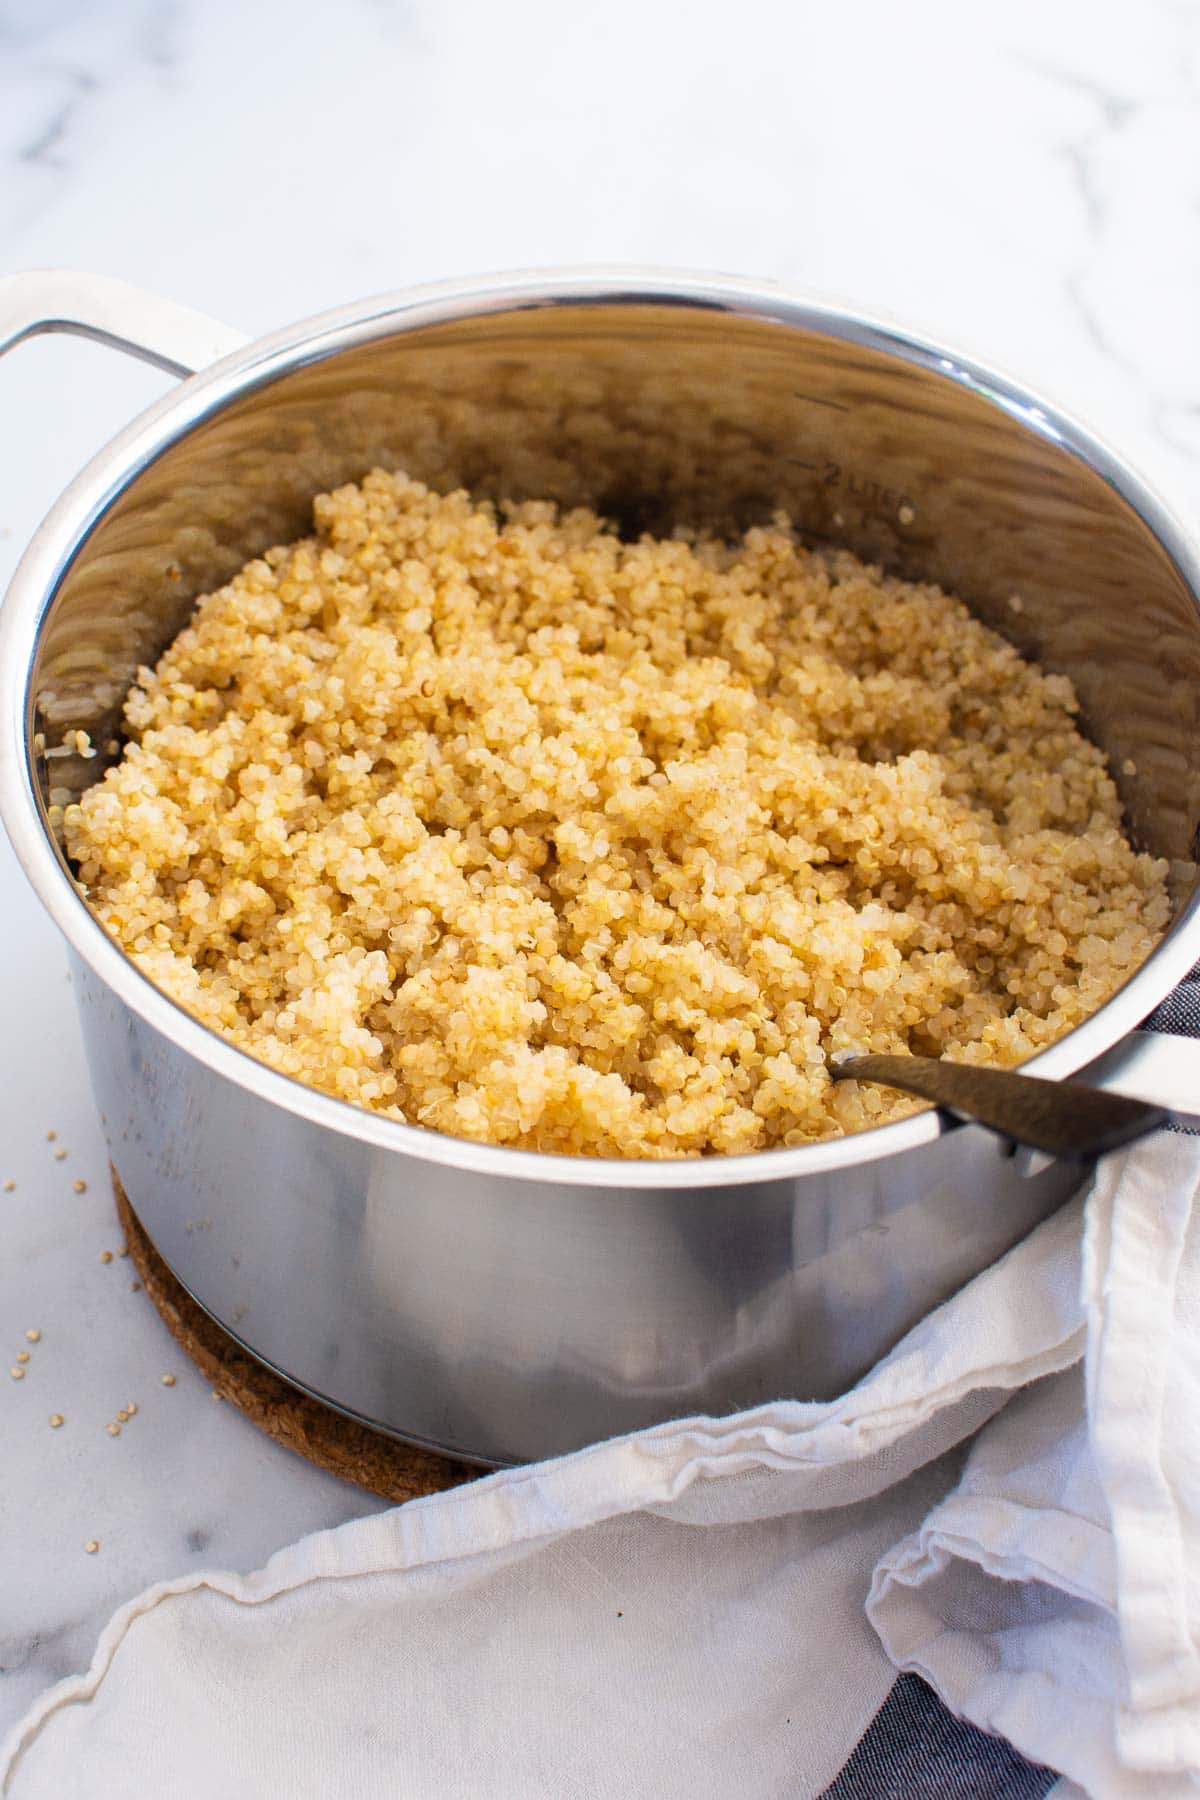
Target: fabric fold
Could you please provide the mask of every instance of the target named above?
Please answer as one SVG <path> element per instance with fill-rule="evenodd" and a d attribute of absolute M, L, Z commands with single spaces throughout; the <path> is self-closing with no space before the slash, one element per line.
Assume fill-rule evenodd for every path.
<path fill-rule="evenodd" d="M 161 1745 L 169 1745 L 175 1795 L 277 1794 L 260 1767 L 266 1717 L 287 1719 L 291 1792 L 458 1792 L 458 1773 L 492 1738 L 513 1756 L 512 1735 L 479 1698 L 521 1668 L 561 1705 L 572 1705 L 570 1655 L 590 1666 L 619 1614 L 623 1633 L 592 1676 L 619 1712 L 623 1742 L 640 1746 L 626 1786 L 612 1768 L 612 1745 L 587 1734 L 557 1748 L 540 1776 L 521 1749 L 521 1787 L 493 1774 L 488 1791 L 524 1796 L 690 1794 L 732 1784 L 741 1793 L 818 1792 L 837 1772 L 887 1691 L 893 1673 L 862 1613 L 871 1566 L 955 1481 L 962 1445 L 1031 1377 L 1071 1366 L 1083 1351 L 1078 1269 L 1081 1202 L 1072 1203 L 922 1323 L 852 1391 L 830 1404 L 781 1402 L 730 1418 L 681 1421 L 534 1467 L 512 1470 L 301 1541 L 249 1576 L 218 1572 L 160 1584 L 119 1611 L 103 1634 L 90 1670 L 49 1693 L 11 1735 L 0 1757 L 6 1796 L 143 1794 L 167 1779 Z M 632 1599 L 594 1622 L 598 1637 L 572 1640 L 560 1584 L 627 1595 L 629 1562 L 640 1570 Z M 662 1757 L 661 1720 L 688 1685 L 678 1664 L 684 1642 L 698 1648 L 689 1753 Z M 536 1620 L 504 1672 L 464 1625 L 530 1615 Z M 424 1704 L 399 1748 L 380 1726 L 378 1766 L 360 1740 L 364 1705 L 380 1720 L 420 1691 Z M 450 1756 L 447 1711 L 476 1718 L 477 1741 Z M 126 1789 L 91 1785 L 119 1742 Z M 715 1609 L 712 1580 L 717 1567 L 738 1572 L 726 1607 Z M 147 1706 L 163 1714 L 155 1735 L 130 1730 L 129 1716 Z M 217 1690 L 228 1701 L 218 1730 L 207 1696 Z M 541 1707 L 521 1721 L 526 1733 L 551 1724 Z M 438 1692 L 430 1693 L 421 1661 L 443 1671 Z M 337 1658 L 323 1650 L 336 1615 Z M 335 1772 L 358 1768 L 357 1789 Z"/>
<path fill-rule="evenodd" d="M 1102 1164 L 1086 1209 L 1081 1292 L 1087 1337 L 1085 1364 L 1018 1394 L 974 1441 L 958 1486 L 876 1568 L 867 1611 L 891 1660 L 929 1680 L 951 1709 L 987 1730 L 1006 1734 L 1027 1756 L 1051 1764 L 1095 1796 L 1169 1796 L 1200 1793 L 1200 1432 L 1194 1423 L 1200 1398 L 1200 1222 L 1195 1205 L 1200 1155 L 1195 1138 L 1165 1133 Z"/>

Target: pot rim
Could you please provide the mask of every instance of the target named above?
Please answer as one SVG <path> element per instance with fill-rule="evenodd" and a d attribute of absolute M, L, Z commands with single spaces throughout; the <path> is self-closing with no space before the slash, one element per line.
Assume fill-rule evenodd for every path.
<path fill-rule="evenodd" d="M 384 1150 L 494 1178 L 628 1189 L 694 1189 L 791 1180 L 876 1161 L 927 1144 L 958 1125 L 935 1109 L 852 1135 L 791 1148 L 665 1161 L 574 1156 L 482 1144 L 395 1120 L 318 1091 L 266 1065 L 222 1038 L 154 986 L 108 935 L 75 888 L 48 830 L 28 769 L 33 706 L 29 682 L 42 617 L 86 537 L 115 499 L 159 456 L 230 403 L 287 373 L 371 340 L 468 317 L 562 305 L 672 305 L 742 315 L 863 345 L 967 387 L 1093 468 L 1141 518 L 1174 562 L 1200 610 L 1200 544 L 1139 474 L 1074 417 L 993 367 L 877 314 L 808 296 L 779 283 L 648 267 L 584 267 L 525 271 L 470 277 L 383 294 L 321 313 L 255 340 L 191 377 L 136 418 L 88 463 L 50 510 L 20 561 L 0 611 L 0 812 L 18 857 L 39 897 L 79 957 L 118 999 L 190 1056 L 257 1097 L 332 1131 Z M 1056 1080 L 1082 1069 L 1134 1028 L 1200 960 L 1200 892 L 1196 893 L 1150 957 L 1096 1013 L 1023 1066 Z"/>

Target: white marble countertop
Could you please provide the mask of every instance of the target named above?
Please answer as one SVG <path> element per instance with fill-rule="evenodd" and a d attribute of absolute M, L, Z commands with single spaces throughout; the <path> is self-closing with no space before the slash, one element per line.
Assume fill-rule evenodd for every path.
<path fill-rule="evenodd" d="M 986 9 L 951 0 L 835 7 L 802 0 L 680 6 L 620 0 L 589 10 L 549 0 L 358 0 L 302 8 L 268 0 L 11 0 L 0 15 L 0 271 L 59 264 L 116 274 L 255 332 L 365 293 L 468 271 L 568 262 L 649 262 L 762 274 L 900 315 L 1008 367 L 1090 421 L 1193 517 L 1200 511 L 1200 11 L 1194 0 L 1022 0 Z M 99 1261 L 118 1242 L 60 944 L 0 839 L 0 985 L 4 1018 L 0 1126 L 0 1274 L 0 1730 L 52 1680 L 85 1665 L 110 1611 L 149 1582 L 197 1566 L 254 1567 L 282 1543 L 380 1504 L 296 1461 L 219 1402 L 179 1354 L 122 1259 Z M 166 385 L 165 378 L 87 343 L 43 338 L 0 363 L 0 581 L 55 495 L 92 451 Z M 104 1427 L 129 1399 L 140 1409 L 116 1439 Z M 22 1349 L 31 1353 L 20 1382 L 5 1373 Z"/>

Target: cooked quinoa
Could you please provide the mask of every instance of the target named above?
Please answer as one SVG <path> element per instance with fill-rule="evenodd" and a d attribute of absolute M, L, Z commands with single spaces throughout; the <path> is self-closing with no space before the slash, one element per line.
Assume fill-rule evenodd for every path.
<path fill-rule="evenodd" d="M 198 604 L 193 621 L 128 694 L 125 754 L 65 817 L 69 848 L 97 916 L 150 979 L 203 1022 L 278 1070 L 345 1099 L 450 1134 L 546 1151 L 661 1158 L 791 1145 L 880 1123 L 913 1104 L 885 1090 L 829 1081 L 828 1055 L 840 1047 L 942 1054 L 980 1063 L 1015 1064 L 1092 1013 L 1150 952 L 1166 922 L 1165 865 L 1131 849 L 1103 754 L 1080 733 L 1070 680 L 1040 671 L 939 588 L 893 579 L 846 552 L 806 549 L 784 517 L 729 544 L 691 532 L 625 543 L 593 513 L 536 503 L 490 505 L 379 471 L 314 501 L 314 535 L 267 553 Z"/>

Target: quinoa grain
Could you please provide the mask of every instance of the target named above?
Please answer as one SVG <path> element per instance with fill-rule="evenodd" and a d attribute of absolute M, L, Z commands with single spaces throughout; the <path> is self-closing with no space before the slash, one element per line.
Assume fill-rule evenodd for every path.
<path fill-rule="evenodd" d="M 192 621 L 127 696 L 125 754 L 64 818 L 69 848 L 98 917 L 148 976 L 208 1026 L 277 1069 L 349 1101 L 454 1135 L 549 1151 L 659 1158 L 757 1150 L 869 1127 L 912 1109 L 905 1098 L 828 1080 L 827 1056 L 844 1046 L 1016 1064 L 1090 1015 L 1151 951 L 1167 920 L 1163 864 L 1131 849 L 1103 754 L 1080 733 L 1072 683 L 1033 666 L 941 589 L 894 579 L 843 551 L 807 550 L 782 517 L 729 545 L 692 533 L 624 543 L 593 514 L 532 502 L 491 506 L 380 471 L 314 501 L 314 536 L 263 555 L 198 604 Z"/>

